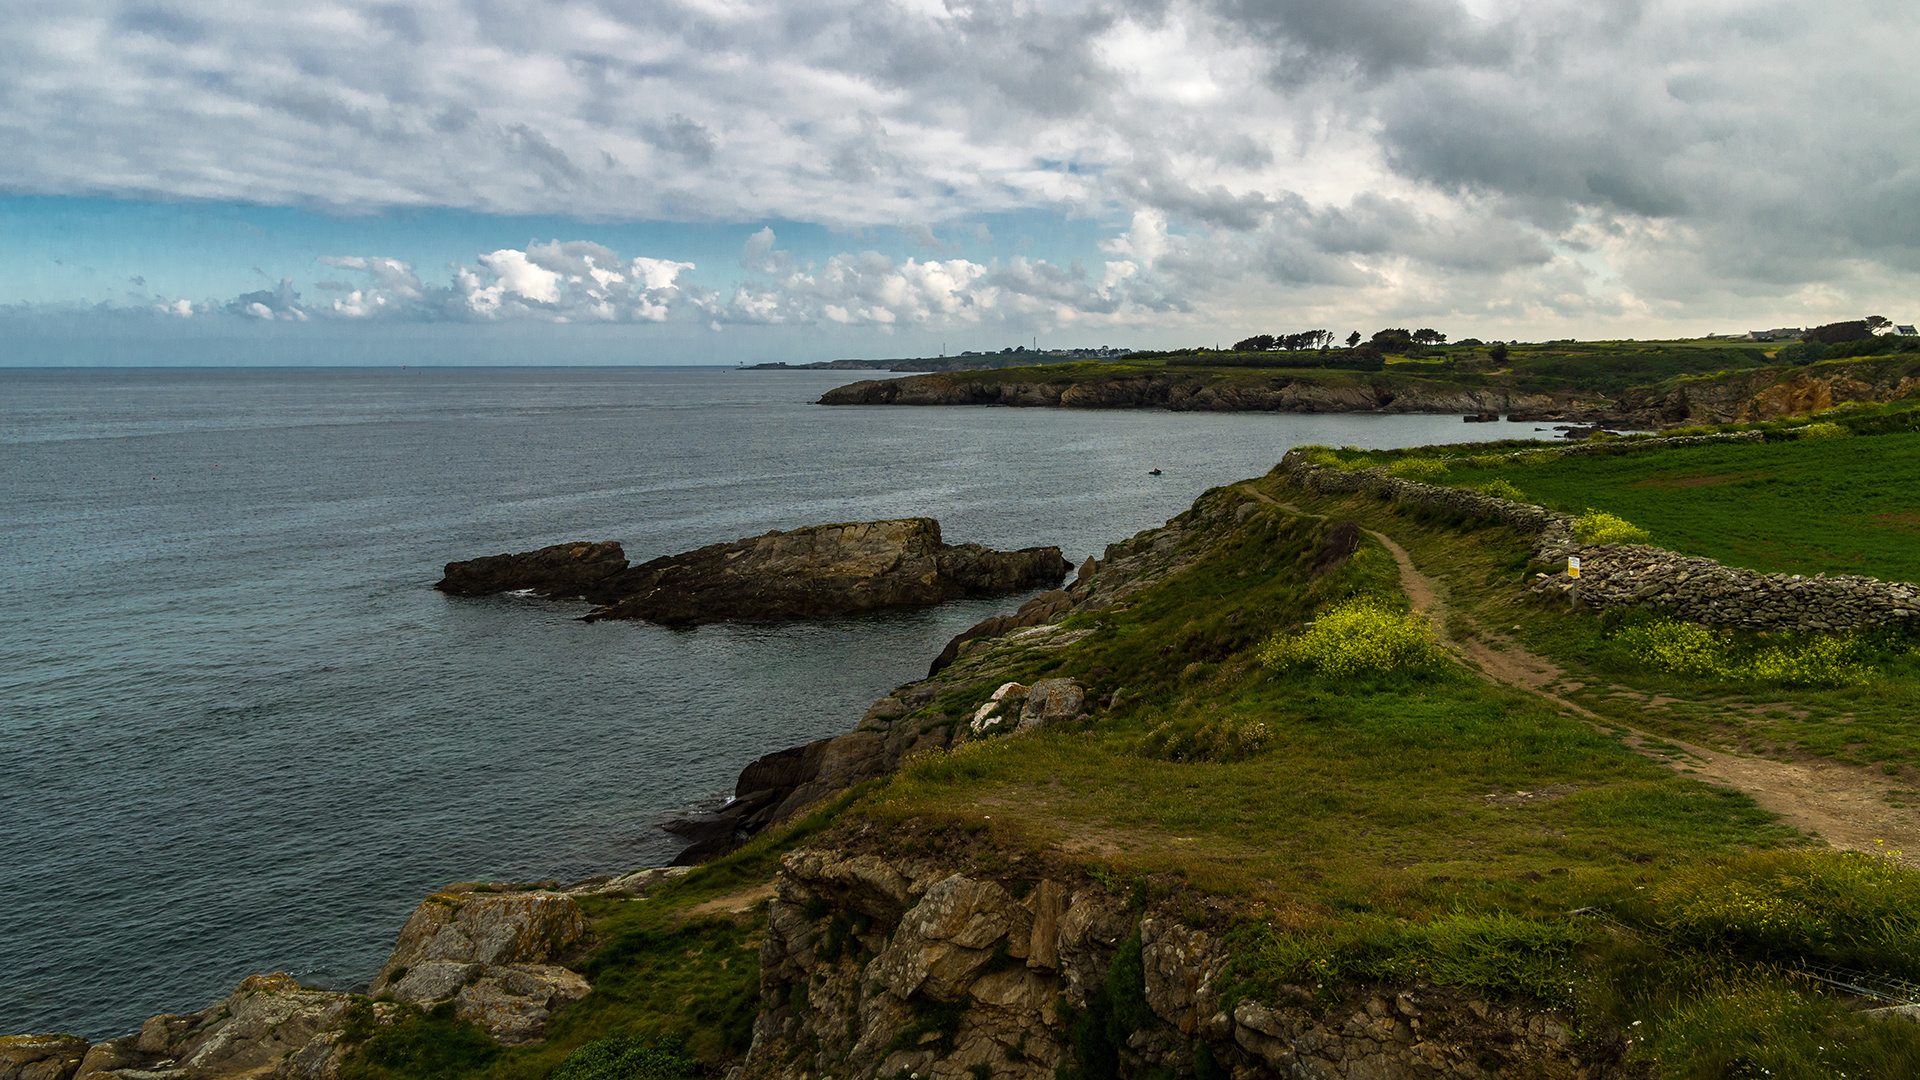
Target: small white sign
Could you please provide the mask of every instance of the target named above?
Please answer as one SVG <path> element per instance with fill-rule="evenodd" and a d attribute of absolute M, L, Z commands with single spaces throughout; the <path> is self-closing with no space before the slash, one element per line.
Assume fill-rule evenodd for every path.
<path fill-rule="evenodd" d="M 1581 572 L 1581 562 L 1579 556 L 1569 556 L 1567 573 L 1570 578 L 1579 579 Z"/>

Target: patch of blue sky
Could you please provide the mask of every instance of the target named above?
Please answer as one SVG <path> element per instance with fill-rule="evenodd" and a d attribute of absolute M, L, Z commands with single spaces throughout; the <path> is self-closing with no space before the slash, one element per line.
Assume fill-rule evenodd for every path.
<path fill-rule="evenodd" d="M 554 240 L 589 240 L 631 259 L 638 256 L 695 263 L 682 280 L 718 290 L 759 275 L 741 266 L 746 241 L 765 226 L 775 230 L 775 249 L 790 252 L 797 267 L 820 266 L 836 254 L 873 250 L 897 262 L 962 258 L 985 265 L 1018 257 L 1070 265 L 1076 257 L 1098 272 L 1100 242 L 1125 226 L 1050 210 L 1026 210 L 929 225 L 865 225 L 851 228 L 790 221 L 711 223 L 581 221 L 558 216 L 491 215 L 451 209 L 396 209 L 368 215 L 340 215 L 299 208 L 220 202 L 154 202 L 72 197 L 0 197 L 0 305 L 141 305 L 160 299 L 225 300 L 291 278 L 309 303 L 324 299 L 324 283 L 361 285 L 358 275 L 319 263 L 320 256 L 390 257 L 409 263 L 424 282 L 445 284 L 456 266 L 475 266 L 479 254 Z"/>

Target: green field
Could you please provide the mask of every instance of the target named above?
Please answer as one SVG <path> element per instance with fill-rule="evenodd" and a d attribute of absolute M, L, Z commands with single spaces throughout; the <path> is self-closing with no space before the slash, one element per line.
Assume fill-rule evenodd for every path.
<path fill-rule="evenodd" d="M 1521 489 L 1530 502 L 1576 514 L 1587 508 L 1606 509 L 1652 532 L 1652 543 L 1686 554 L 1708 557 L 1729 565 L 1770 572 L 1862 574 L 1889 580 L 1920 581 L 1920 434 L 1906 433 L 1747 444 L 1723 444 L 1597 457 L 1568 456 L 1539 466 L 1452 467 L 1442 483 L 1474 487 L 1501 478 Z"/>

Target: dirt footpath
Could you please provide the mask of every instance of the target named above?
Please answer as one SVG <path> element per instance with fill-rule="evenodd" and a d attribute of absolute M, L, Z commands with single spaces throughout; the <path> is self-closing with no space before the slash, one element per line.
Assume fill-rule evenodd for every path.
<path fill-rule="evenodd" d="M 1920 865 L 1920 823 L 1913 812 L 1888 806 L 1889 778 L 1877 770 L 1822 760 L 1787 762 L 1721 752 L 1667 737 L 1655 736 L 1629 727 L 1622 739 L 1635 750 L 1705 782 L 1740 790 L 1791 827 L 1818 835 L 1834 848 L 1895 855 L 1906 863 Z M 1497 633 L 1452 634 L 1443 584 L 1420 572 L 1405 549 L 1384 534 L 1368 530 L 1397 560 L 1403 588 L 1416 611 L 1427 613 L 1443 646 L 1487 677 L 1536 696 L 1610 731 L 1622 727 L 1619 721 L 1595 713 L 1555 693 L 1565 674 L 1551 661 L 1530 652 L 1515 641 Z"/>

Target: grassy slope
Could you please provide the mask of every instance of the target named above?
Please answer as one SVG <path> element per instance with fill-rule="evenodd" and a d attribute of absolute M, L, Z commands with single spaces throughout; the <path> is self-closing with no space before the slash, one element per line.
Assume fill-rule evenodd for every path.
<path fill-rule="evenodd" d="M 769 877 L 776 853 L 830 827 L 829 844 L 870 820 L 902 851 L 964 835 L 990 850 L 1068 859 L 1115 887 L 1205 918 L 1227 909 L 1243 955 L 1233 976 L 1248 993 L 1303 979 L 1335 995 L 1343 985 L 1418 977 L 1489 993 L 1524 993 L 1573 1008 L 1592 1031 L 1643 1023 L 1642 1050 L 1674 1076 L 1910 1075 L 1920 1064 L 1920 1028 L 1869 1024 L 1779 967 L 1806 956 L 1920 978 L 1920 890 L 1914 876 L 1865 859 L 1818 854 L 1738 794 L 1710 788 L 1633 754 L 1608 735 L 1456 668 L 1339 679 L 1262 667 L 1256 654 L 1270 634 L 1292 632 L 1324 605 L 1357 591 L 1401 600 L 1391 557 L 1371 540 L 1341 569 L 1312 577 L 1328 522 L 1285 512 L 1237 489 L 1217 489 L 1195 505 L 1207 557 L 1177 576 L 1078 623 L 1097 632 L 1061 653 L 1033 653 L 1019 679 L 1071 673 L 1120 704 L 1087 722 L 927 759 L 644 900 L 596 900 L 595 992 L 557 1021 L 552 1040 L 471 1068 L 433 1071 L 428 1054 L 372 1073 L 401 1080 L 484 1074 L 499 1080 L 538 1080 L 578 1046 L 610 1032 L 687 1037 L 696 1056 L 717 1066 L 742 1050 L 753 987 L 752 957 L 765 916 L 692 916 L 696 904 Z M 1662 716 L 1600 690 L 1588 704 L 1679 732 L 1730 732 L 1745 690 L 1618 671 L 1593 618 L 1523 604 L 1527 539 L 1503 529 L 1407 516 L 1369 498 L 1309 496 L 1270 476 L 1245 486 L 1315 513 L 1356 520 L 1400 539 L 1423 569 L 1446 580 L 1458 619 L 1505 628 L 1603 689 L 1613 682 L 1659 690 L 1675 701 Z M 1812 731 L 1837 707 L 1852 710 L 1851 732 L 1879 724 L 1893 740 L 1920 671 L 1891 669 L 1872 701 L 1840 691 L 1767 691 Z M 1617 940 L 1563 913 L 1598 905 L 1642 930 Z M 1544 798 L 1488 799 L 1524 790 Z"/>
<path fill-rule="evenodd" d="M 1454 466 L 1435 482 L 1468 487 L 1505 479 L 1537 502 L 1575 514 L 1589 506 L 1613 512 L 1653 531 L 1654 542 L 1674 550 L 1768 572 L 1851 572 L 1895 580 L 1920 580 L 1920 525 L 1908 523 L 1920 494 L 1920 437 L 1910 423 L 1920 412 L 1907 405 L 1858 409 L 1817 418 L 1865 433 L 1847 438 L 1793 438 L 1808 421 L 1729 427 L 1764 431 L 1774 440 L 1764 444 L 1713 445 L 1601 457 L 1539 455 L 1518 466 Z M 1920 658 L 1900 639 L 1862 638 L 1861 657 L 1877 674 L 1863 685 L 1833 688 L 1789 687 L 1750 680 L 1691 677 L 1655 671 L 1611 642 L 1592 619 L 1562 620 L 1525 605 L 1510 579 L 1475 585 L 1490 572 L 1444 530 L 1424 540 L 1423 557 L 1445 567 L 1491 625 L 1523 624 L 1515 636 L 1564 667 L 1582 687 L 1570 693 L 1586 707 L 1651 730 L 1718 747 L 1791 758 L 1818 755 L 1851 764 L 1877 763 L 1910 786 L 1901 802 L 1920 806 L 1920 733 L 1910 721 L 1920 710 Z M 1356 465 L 1385 463 L 1405 455 L 1468 454 L 1519 448 L 1511 443 L 1344 455 Z M 1733 648 L 1755 648 L 1797 640 L 1797 634 L 1731 634 Z M 1302 496 L 1325 509 L 1374 515 L 1370 500 L 1318 500 Z"/>
<path fill-rule="evenodd" d="M 1615 739 L 1457 670 L 1339 680 L 1262 669 L 1252 657 L 1259 635 L 1291 629 L 1316 606 L 1350 590 L 1393 591 L 1388 555 L 1369 542 L 1346 569 L 1305 588 L 1294 578 L 1323 526 L 1262 508 L 1215 543 L 1220 553 L 1124 609 L 1086 621 L 1101 631 L 1046 667 L 1128 685 L 1122 708 L 1080 730 L 978 745 L 915 765 L 855 811 L 902 834 L 953 824 L 989 834 L 999 846 L 1069 853 L 1118 884 L 1131 880 L 1244 904 L 1238 977 L 1250 992 L 1285 981 L 1318 980 L 1327 993 L 1348 982 L 1418 976 L 1493 993 L 1525 993 L 1571 1005 L 1594 1030 L 1644 1023 L 1645 1051 L 1677 1075 L 1730 1076 L 1761 1066 L 1783 1076 L 1897 1075 L 1920 1064 L 1920 1032 L 1857 1020 L 1840 1003 L 1782 975 L 1776 964 L 1802 956 L 1920 974 L 1920 959 L 1901 946 L 1908 924 L 1880 907 L 1840 934 L 1861 948 L 1843 957 L 1830 952 L 1838 923 L 1759 946 L 1749 917 L 1802 913 L 1801 901 L 1752 902 L 1813 880 L 1830 908 L 1880 894 L 1920 898 L 1915 875 L 1875 864 L 1873 884 L 1856 881 L 1859 859 L 1806 853 L 1741 795 L 1700 785 L 1628 752 Z M 1407 518 L 1369 499 L 1308 499 L 1271 477 L 1257 485 L 1275 497 L 1382 528 L 1414 548 L 1417 562 L 1445 576 L 1471 617 L 1537 623 L 1536 639 L 1593 632 L 1589 617 L 1523 609 L 1513 602 L 1526 571 L 1526 540 L 1505 530 Z M 1569 923 L 1563 912 L 1592 905 L 1644 926 L 1647 937 L 1614 941 Z M 1662 936 L 1667 912 L 1702 911 L 1698 940 Z M 1552 797 L 1503 806 L 1488 794 L 1544 790 Z M 1251 722 L 1266 726 L 1267 741 L 1250 752 L 1241 736 Z M 1252 615 L 1260 620 L 1252 636 L 1238 629 Z"/>
<path fill-rule="evenodd" d="M 1551 910 L 1567 901 L 1567 880 L 1604 892 L 1634 879 L 1645 861 L 1778 840 L 1749 802 L 1674 777 L 1583 725 L 1560 718 L 1534 700 L 1456 671 L 1331 681 L 1305 674 L 1278 678 L 1254 661 L 1253 651 L 1273 630 L 1302 622 L 1314 606 L 1353 591 L 1398 594 L 1391 558 L 1370 541 L 1345 570 L 1302 586 L 1325 525 L 1261 506 L 1220 546 L 1220 554 L 1154 590 L 1131 608 L 1087 619 L 1100 632 L 1034 671 L 1115 672 L 1094 678 L 1096 690 L 1120 686 L 1123 703 L 1114 715 L 1071 735 L 981 746 L 913 769 L 863 812 L 892 821 L 954 815 L 1038 843 L 1097 853 L 1115 873 L 1177 873 L 1207 891 L 1249 896 L 1298 896 L 1302 902 L 1404 906 L 1409 913 L 1490 894 Z M 1488 804 L 1488 793 L 1540 789 L 1553 784 L 1579 790 L 1518 811 Z M 1247 724 L 1264 724 L 1268 741 L 1255 753 L 1237 749 Z M 1557 871 L 1548 883 L 1520 883 L 1524 874 Z"/>

